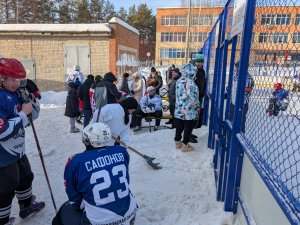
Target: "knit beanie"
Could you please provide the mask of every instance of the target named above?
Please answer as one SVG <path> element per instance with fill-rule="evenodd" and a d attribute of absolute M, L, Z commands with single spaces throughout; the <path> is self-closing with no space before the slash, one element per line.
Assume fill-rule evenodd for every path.
<path fill-rule="evenodd" d="M 120 102 L 120 103 L 123 108 L 130 109 L 136 109 L 138 107 L 138 103 L 136 99 L 132 97 L 128 97 L 126 98 Z"/>
<path fill-rule="evenodd" d="M 155 67 L 152 67 L 151 70 L 151 72 L 156 72 L 156 71 Z"/>

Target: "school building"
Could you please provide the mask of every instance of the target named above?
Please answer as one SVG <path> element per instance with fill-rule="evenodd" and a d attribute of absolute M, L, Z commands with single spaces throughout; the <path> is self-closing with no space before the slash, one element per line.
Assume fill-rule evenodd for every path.
<path fill-rule="evenodd" d="M 180 65 L 189 61 L 192 52 L 197 52 L 202 48 L 204 42 L 223 9 L 223 7 L 212 7 L 192 8 L 190 14 L 190 20 L 188 20 L 189 11 L 188 7 L 181 7 L 177 8 L 158 8 L 157 11 L 155 65 L 168 65 L 173 64 Z M 270 6 L 266 7 L 257 7 L 255 14 L 256 17 L 254 29 L 255 33 L 252 44 L 252 51 L 254 59 L 262 62 L 271 61 L 280 65 L 287 63 L 291 60 L 300 60 L 300 54 L 298 50 L 300 47 L 300 7 L 295 7 Z M 228 21 L 232 23 L 232 18 L 233 10 L 228 10 Z M 190 26 L 190 32 L 187 31 Z M 229 45 L 229 53 L 231 48 Z M 186 49 L 189 49 L 188 54 Z"/>

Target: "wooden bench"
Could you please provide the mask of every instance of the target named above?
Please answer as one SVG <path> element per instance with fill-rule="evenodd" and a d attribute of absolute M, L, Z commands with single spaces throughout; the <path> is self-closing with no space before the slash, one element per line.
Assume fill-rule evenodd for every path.
<path fill-rule="evenodd" d="M 163 119 L 171 119 L 174 117 L 170 114 L 162 114 L 164 115 L 160 118 Z M 153 116 L 144 116 L 146 117 L 142 117 L 142 119 L 149 120 L 154 120 L 157 118 Z M 149 122 L 149 125 L 140 127 L 143 128 L 149 128 L 150 133 L 152 128 L 153 127 L 155 127 L 151 125 L 151 122 Z M 164 125 L 160 125 L 160 127 L 168 129 L 171 129 L 171 127 Z"/>

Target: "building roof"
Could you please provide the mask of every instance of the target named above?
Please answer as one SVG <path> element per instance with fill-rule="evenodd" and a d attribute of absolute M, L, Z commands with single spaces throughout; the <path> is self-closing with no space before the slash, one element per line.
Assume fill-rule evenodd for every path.
<path fill-rule="evenodd" d="M 111 23 L 116 23 L 122 26 L 135 33 L 139 35 L 139 31 L 135 28 L 130 25 L 122 20 L 116 17 L 114 17 L 108 22 Z"/>
<path fill-rule="evenodd" d="M 98 32 L 111 33 L 111 29 L 107 23 L 99 23 L 97 24 L 0 24 L 0 31 L 15 32 L 25 32 L 23 31 L 32 32 L 65 32 L 63 33 L 70 32 L 85 32 L 83 33 L 92 32 Z"/>

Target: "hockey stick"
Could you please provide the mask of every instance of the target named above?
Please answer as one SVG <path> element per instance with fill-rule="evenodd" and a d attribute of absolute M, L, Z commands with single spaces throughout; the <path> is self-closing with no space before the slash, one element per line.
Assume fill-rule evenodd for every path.
<path fill-rule="evenodd" d="M 32 128 L 36 144 L 39 154 L 43 169 L 45 177 L 46 177 L 47 184 L 49 189 L 52 201 L 54 207 L 55 213 L 57 213 L 57 209 L 54 198 L 50 183 L 46 169 L 43 156 L 39 142 L 36 132 L 35 128 L 31 114 L 29 114 L 28 117 L 28 119 Z M 28 94 L 26 88 L 22 87 L 24 88 L 20 88 L 20 89 L 22 96 L 23 99 L 25 103 L 29 103 L 30 102 L 29 93 Z"/>
<path fill-rule="evenodd" d="M 127 146 L 125 143 L 113 136 L 112 135 L 112 139 L 116 141 L 118 143 L 130 150 L 137 154 L 145 159 L 148 164 L 154 169 L 156 170 L 161 169 L 163 168 L 160 165 L 159 167 L 159 163 L 155 163 L 152 161 L 156 159 L 151 157 L 150 157 L 141 153 L 132 147 L 131 146 Z"/>
<path fill-rule="evenodd" d="M 34 125 L 33 121 L 31 116 L 29 116 L 30 125 L 31 125 L 33 132 L 36 144 L 39 154 L 43 169 L 45 177 L 47 182 L 48 188 L 50 192 L 51 197 L 55 212 L 56 213 L 57 213 L 57 209 L 53 194 L 50 183 L 46 169 L 43 156 L 39 142 Z"/>

